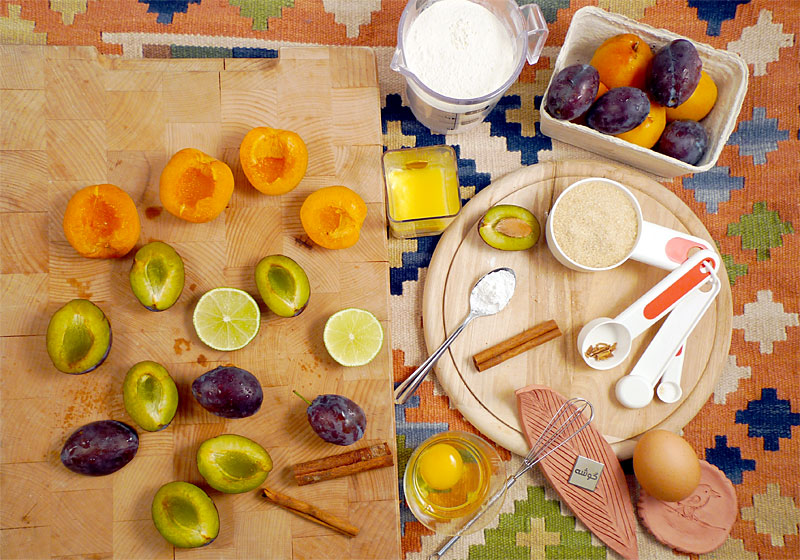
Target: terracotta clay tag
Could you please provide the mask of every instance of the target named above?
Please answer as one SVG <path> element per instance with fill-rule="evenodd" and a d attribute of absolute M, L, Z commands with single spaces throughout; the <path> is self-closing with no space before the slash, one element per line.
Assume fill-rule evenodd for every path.
<path fill-rule="evenodd" d="M 722 545 L 728 537 L 737 516 L 737 499 L 733 485 L 721 470 L 705 461 L 700 460 L 701 474 L 698 486 L 690 496 L 677 502 L 666 502 L 658 500 L 641 489 L 638 505 L 638 513 L 643 524 L 660 542 L 681 552 L 696 554 L 702 554 L 710 552 Z"/>

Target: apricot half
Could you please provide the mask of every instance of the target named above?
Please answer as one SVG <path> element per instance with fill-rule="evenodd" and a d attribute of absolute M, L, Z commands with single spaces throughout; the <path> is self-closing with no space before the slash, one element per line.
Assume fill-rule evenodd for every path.
<path fill-rule="evenodd" d="M 162 171 L 160 178 L 160 200 L 166 210 L 177 217 L 195 223 L 208 222 L 217 217 L 226 208 L 234 189 L 234 178 L 230 167 L 225 163 L 195 148 L 185 148 L 175 153 Z"/>
<path fill-rule="evenodd" d="M 68 202 L 63 219 L 63 229 L 68 242 L 82 256 L 92 258 L 112 258 L 124 256 L 135 246 L 140 234 L 140 221 L 135 204 L 129 195 L 122 189 L 112 184 L 100 184 L 85 187 L 74 194 Z"/>
<path fill-rule="evenodd" d="M 305 175 L 308 162 L 308 150 L 302 138 L 295 132 L 264 127 L 256 127 L 246 134 L 240 146 L 240 161 L 244 173 L 254 188 L 267 195 L 279 195 L 290 191 L 296 187 Z"/>
<path fill-rule="evenodd" d="M 323 247 L 330 249 L 342 249 L 352 246 L 358 241 L 361 228 L 366 217 L 367 207 L 362 198 L 348 187 L 336 185 L 322 188 L 310 194 L 304 201 L 300 210 L 300 217 L 303 228 L 312 241 Z"/>
<path fill-rule="evenodd" d="M 64 373 L 75 374 L 86 374 L 101 365 L 108 355 L 112 341 L 111 326 L 103 311 L 91 301 L 84 299 L 74 299 L 56 311 L 49 321 L 46 336 L 46 343 L 48 355 L 56 368 Z"/>

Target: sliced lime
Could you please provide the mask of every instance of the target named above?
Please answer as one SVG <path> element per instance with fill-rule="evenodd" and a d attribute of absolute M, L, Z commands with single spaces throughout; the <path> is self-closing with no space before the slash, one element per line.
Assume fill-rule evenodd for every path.
<path fill-rule="evenodd" d="M 383 343 L 383 330 L 380 323 L 374 315 L 368 311 L 356 308 L 346 308 L 332 315 L 327 321 L 324 329 L 323 338 L 325 346 L 332 358 L 339 363 L 345 366 L 359 366 L 367 364 L 375 358 Z"/>
<path fill-rule="evenodd" d="M 254 298 L 244 291 L 236 288 L 221 287 L 210 290 L 201 297 L 194 310 L 193 317 L 193 323 L 198 336 L 205 344 L 214 349 L 224 351 L 236 350 L 244 347 L 254 338 L 258 331 L 260 324 L 260 311 L 257 303 Z"/>

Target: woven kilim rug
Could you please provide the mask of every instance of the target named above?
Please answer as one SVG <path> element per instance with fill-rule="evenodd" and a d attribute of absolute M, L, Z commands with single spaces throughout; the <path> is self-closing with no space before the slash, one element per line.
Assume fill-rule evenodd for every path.
<path fill-rule="evenodd" d="M 599 159 L 586 151 L 554 141 L 539 132 L 538 107 L 574 11 L 590 4 L 740 55 L 749 67 L 749 87 L 737 124 L 717 164 L 707 172 L 662 182 L 698 215 L 715 240 L 724 259 L 733 296 L 733 335 L 723 374 L 705 406 L 685 428 L 683 434 L 700 456 L 722 470 L 734 485 L 738 499 L 738 517 L 728 541 L 704 559 L 800 559 L 800 233 L 800 139 L 799 135 L 800 3 L 796 0 L 540 0 L 550 32 L 542 58 L 535 66 L 528 66 L 482 125 L 459 136 L 434 135 L 414 119 L 406 101 L 402 79 L 389 68 L 404 0 L 2 0 L 0 7 L 0 42 L 9 44 L 93 45 L 102 53 L 127 57 L 277 57 L 279 47 L 304 44 L 373 46 L 378 61 L 385 149 L 449 143 L 456 150 L 464 202 L 498 178 L 523 166 L 568 158 Z M 485 559 L 538 558 L 610 558 L 617 557 L 573 517 L 537 471 L 512 488 L 498 519 L 482 531 L 463 539 L 449 554 L 453 558 Z M 390 241 L 392 320 L 391 328 L 395 383 L 404 379 L 426 356 L 420 323 L 422 294 L 427 268 L 439 237 Z M 432 378 L 406 405 L 396 407 L 398 466 L 401 474 L 413 449 L 428 436 L 447 429 L 475 430 L 448 402 L 447 396 Z M 443 541 L 416 521 L 404 504 L 401 508 L 402 550 L 407 560 L 427 557 Z M 662 559 L 682 556 L 660 544 L 639 526 L 639 549 L 641 558 Z M 521 459 L 500 450 L 513 469 Z M 1 536 L 15 522 L 3 515 Z"/>

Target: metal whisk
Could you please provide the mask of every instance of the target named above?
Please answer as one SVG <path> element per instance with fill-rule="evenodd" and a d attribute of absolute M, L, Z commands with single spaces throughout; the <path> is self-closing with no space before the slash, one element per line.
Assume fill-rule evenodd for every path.
<path fill-rule="evenodd" d="M 518 479 L 540 461 L 572 439 L 592 421 L 594 414 L 593 405 L 588 401 L 579 397 L 575 397 L 568 400 L 562 405 L 547 424 L 516 472 L 507 479 L 503 487 L 490 498 L 484 508 L 471 519 L 437 551 L 429 556 L 429 560 L 434 560 L 442 557 L 475 522 L 483 516 L 491 507 Z M 587 408 L 589 412 L 587 420 L 582 414 Z M 575 424 L 582 420 L 582 424 Z"/>

